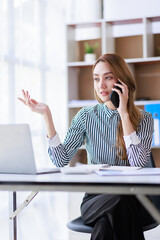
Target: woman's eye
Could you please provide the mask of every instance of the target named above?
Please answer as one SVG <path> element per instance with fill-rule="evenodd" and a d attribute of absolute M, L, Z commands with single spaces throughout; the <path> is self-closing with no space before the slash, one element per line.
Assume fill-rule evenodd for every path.
<path fill-rule="evenodd" d="M 94 81 L 98 81 L 99 79 L 98 78 L 94 78 Z"/>
<path fill-rule="evenodd" d="M 108 76 L 108 77 L 105 78 L 107 79 L 112 79 L 112 76 Z"/>

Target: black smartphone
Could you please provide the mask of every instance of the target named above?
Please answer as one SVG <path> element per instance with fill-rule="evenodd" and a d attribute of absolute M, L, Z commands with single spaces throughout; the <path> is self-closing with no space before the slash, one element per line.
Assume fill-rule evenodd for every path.
<path fill-rule="evenodd" d="M 113 91 L 112 91 L 109 97 L 114 106 L 117 108 L 119 107 L 119 96 L 117 92 Z M 119 89 L 121 92 L 122 94 L 122 89 L 120 87 L 116 86 L 113 88 Z M 121 83 L 119 80 L 117 83 L 121 84 Z"/>

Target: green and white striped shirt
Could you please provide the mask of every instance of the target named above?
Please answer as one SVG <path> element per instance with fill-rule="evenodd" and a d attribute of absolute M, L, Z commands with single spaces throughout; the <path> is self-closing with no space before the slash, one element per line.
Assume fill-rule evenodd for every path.
<path fill-rule="evenodd" d="M 151 114 L 142 110 L 142 118 L 138 129 L 135 135 L 138 141 L 131 141 L 129 145 L 126 143 L 126 139 L 124 138 L 126 144 L 128 159 L 124 160 L 121 160 L 121 157 L 117 157 L 116 140 L 117 127 L 120 120 L 120 116 L 117 110 L 112 110 L 107 108 L 106 104 L 98 104 L 94 106 L 82 108 L 75 116 L 72 120 L 71 125 L 68 131 L 65 139 L 63 143 L 61 143 L 57 135 L 51 139 L 49 139 L 49 147 L 48 151 L 51 161 L 58 167 L 66 166 L 76 153 L 81 146 L 85 143 L 87 152 L 87 160 L 89 164 L 104 164 L 129 166 L 144 166 L 148 161 L 150 155 L 152 139 L 153 129 L 153 119 Z"/>

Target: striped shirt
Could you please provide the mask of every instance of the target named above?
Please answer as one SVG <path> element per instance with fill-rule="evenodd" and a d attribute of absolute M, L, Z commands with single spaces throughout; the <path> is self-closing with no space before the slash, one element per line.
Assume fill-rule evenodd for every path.
<path fill-rule="evenodd" d="M 140 122 L 139 126 L 135 134 L 137 139 L 136 144 L 131 141 L 129 145 L 127 143 L 126 146 L 128 159 L 122 161 L 121 157 L 117 157 L 116 141 L 117 127 L 120 120 L 120 116 L 117 110 L 108 109 L 106 105 L 103 103 L 90 107 L 86 107 L 81 109 L 75 116 L 72 120 L 71 125 L 68 131 L 65 139 L 63 143 L 57 142 L 59 143 L 55 144 L 57 136 L 53 137 L 53 139 L 49 139 L 49 148 L 48 150 L 49 156 L 53 163 L 58 167 L 66 166 L 76 153 L 80 147 L 84 144 L 86 145 L 87 157 L 88 164 L 108 164 L 112 165 L 133 166 L 145 166 L 149 159 L 151 148 L 153 129 L 153 119 L 151 114 L 142 110 L 142 118 Z M 126 144 L 125 137 L 124 139 Z"/>

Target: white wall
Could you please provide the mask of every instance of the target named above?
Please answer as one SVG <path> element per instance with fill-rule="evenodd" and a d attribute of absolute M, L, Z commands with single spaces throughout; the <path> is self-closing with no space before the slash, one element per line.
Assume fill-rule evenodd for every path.
<path fill-rule="evenodd" d="M 160 1 L 158 0 L 114 0 L 104 0 L 104 18 L 107 20 L 127 19 L 134 18 L 141 18 L 145 16 L 147 17 L 154 16 L 159 16 L 160 14 Z"/>

